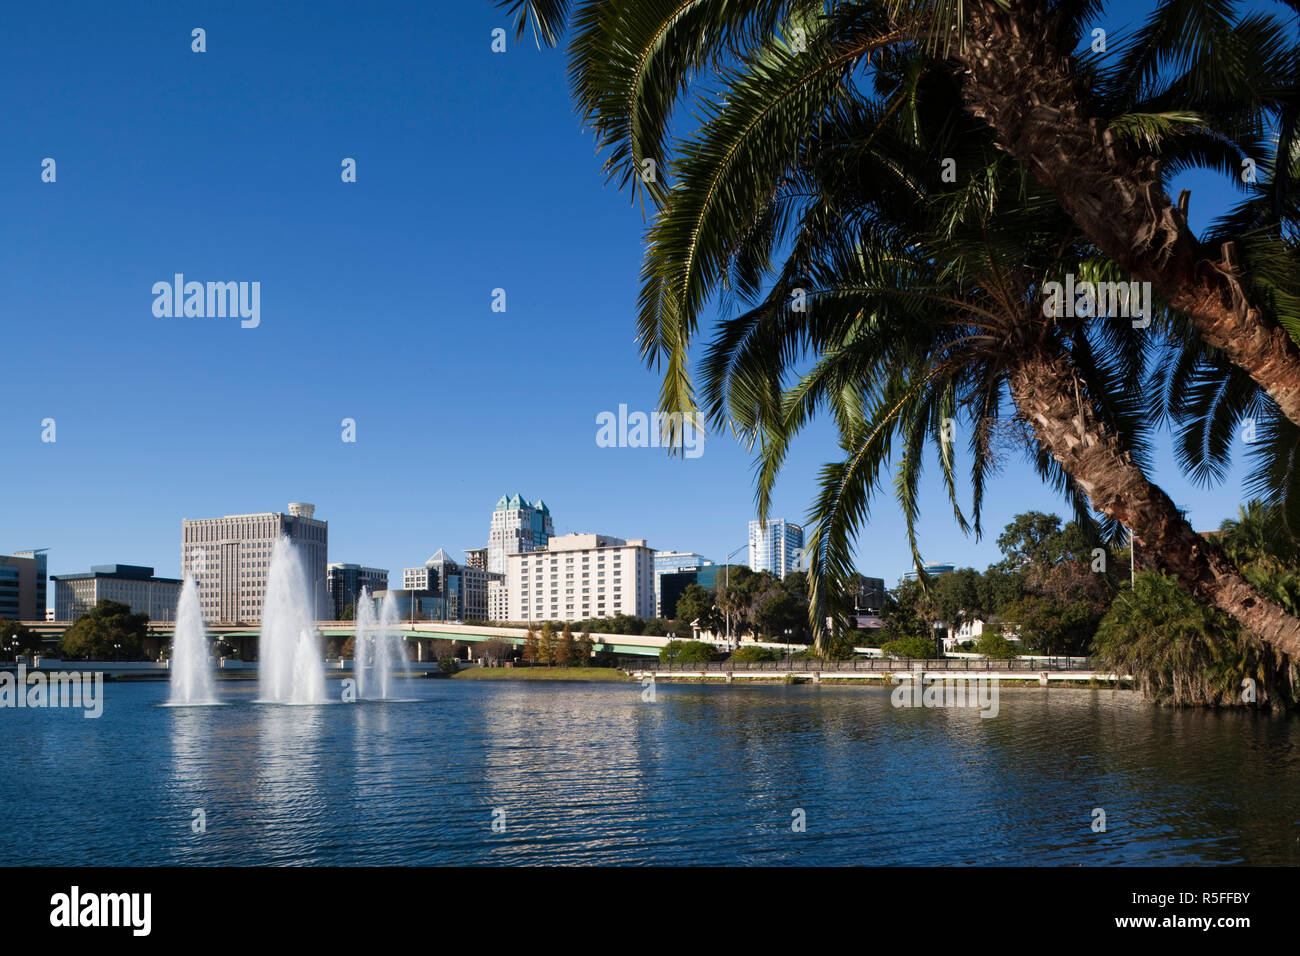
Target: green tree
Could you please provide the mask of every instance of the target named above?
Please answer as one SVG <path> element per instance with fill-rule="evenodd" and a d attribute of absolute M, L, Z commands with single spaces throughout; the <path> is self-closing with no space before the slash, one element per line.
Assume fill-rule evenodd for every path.
<path fill-rule="evenodd" d="M 557 643 L 553 627 L 549 620 L 542 624 L 538 645 L 538 662 L 551 666 L 556 662 Z"/>
<path fill-rule="evenodd" d="M 67 657 L 97 660 L 136 660 L 142 655 L 142 645 L 147 633 L 149 618 L 147 614 L 131 612 L 129 605 L 105 599 L 99 601 L 92 609 L 73 623 L 64 633 L 61 644 L 62 651 Z"/>
<path fill-rule="evenodd" d="M 1017 657 L 1020 652 L 1015 643 L 1006 638 L 1000 627 L 991 627 L 985 629 L 976 642 L 974 648 L 974 652 L 991 659 L 1006 660 Z"/>
<path fill-rule="evenodd" d="M 585 667 L 593 665 L 593 661 L 594 645 L 589 633 L 584 632 L 577 640 L 577 653 L 575 666 Z"/>
<path fill-rule="evenodd" d="M 915 659 L 934 659 L 939 655 L 934 641 L 918 636 L 905 637 L 882 644 L 881 649 L 883 655 L 887 657 Z"/>
<path fill-rule="evenodd" d="M 1292 707 L 1298 702 L 1294 667 L 1219 610 L 1198 604 L 1171 576 L 1150 572 L 1139 572 L 1133 589 L 1120 594 L 1098 629 L 1094 651 L 1101 666 L 1120 675 L 1131 674 L 1144 695 L 1157 701 L 1180 705 L 1238 706 L 1243 704 L 1243 681 L 1249 678 L 1257 685 L 1255 705 L 1276 708 Z"/>
<path fill-rule="evenodd" d="M 43 646 L 38 634 L 18 621 L 0 619 L 0 646 L 7 656 L 13 657 L 19 654 L 28 654 L 39 652 Z"/>
<path fill-rule="evenodd" d="M 663 663 L 684 664 L 691 664 L 712 661 L 717 653 L 713 645 L 703 642 L 675 640 L 671 640 L 659 651 L 659 658 Z"/>
<path fill-rule="evenodd" d="M 692 583 L 687 585 L 678 601 L 675 611 L 676 631 L 680 633 L 689 631 L 692 622 L 697 622 L 701 629 L 717 633 L 721 624 L 721 616 L 715 606 L 714 594 L 697 583 Z"/>
<path fill-rule="evenodd" d="M 339 620 L 342 621 L 351 621 L 355 620 L 356 604 L 348 604 L 341 609 Z"/>
<path fill-rule="evenodd" d="M 577 649 L 570 625 L 565 623 L 555 649 L 554 660 L 557 665 L 563 667 L 570 667 L 574 665 L 577 654 Z"/>
<path fill-rule="evenodd" d="M 527 629 L 523 651 L 523 660 L 529 663 L 541 663 L 541 655 L 539 639 L 536 630 L 530 625 Z"/>
<path fill-rule="evenodd" d="M 731 653 L 729 660 L 740 662 L 766 662 L 777 661 L 781 659 L 781 654 L 774 648 L 768 648 L 751 645 L 745 645 Z"/>

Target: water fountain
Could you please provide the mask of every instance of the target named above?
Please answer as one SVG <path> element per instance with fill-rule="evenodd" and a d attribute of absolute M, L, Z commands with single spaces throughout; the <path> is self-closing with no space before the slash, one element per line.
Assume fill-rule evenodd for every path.
<path fill-rule="evenodd" d="M 325 702 L 325 677 L 319 646 L 314 631 L 314 614 L 308 582 L 299 554 L 289 539 L 280 536 L 273 547 L 264 599 L 259 644 L 259 702 L 288 704 L 313 704 Z"/>
<path fill-rule="evenodd" d="M 385 594 L 377 616 L 368 589 L 364 589 L 357 605 L 355 618 L 354 663 L 358 699 L 391 699 L 392 680 L 394 667 L 399 662 L 405 672 L 407 663 L 396 603 L 391 594 Z"/>
<path fill-rule="evenodd" d="M 174 706 L 205 705 L 218 703 L 209 657 L 209 649 L 196 582 L 193 577 L 187 577 L 183 584 L 178 604 L 170 665 L 170 704 Z"/>

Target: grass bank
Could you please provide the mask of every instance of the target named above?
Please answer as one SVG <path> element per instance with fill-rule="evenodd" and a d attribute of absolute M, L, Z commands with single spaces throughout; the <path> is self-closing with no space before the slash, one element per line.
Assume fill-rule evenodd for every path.
<path fill-rule="evenodd" d="M 625 673 L 613 668 L 529 667 L 525 668 L 480 667 L 462 670 L 453 675 L 453 679 L 480 680 L 622 681 L 632 680 Z"/>

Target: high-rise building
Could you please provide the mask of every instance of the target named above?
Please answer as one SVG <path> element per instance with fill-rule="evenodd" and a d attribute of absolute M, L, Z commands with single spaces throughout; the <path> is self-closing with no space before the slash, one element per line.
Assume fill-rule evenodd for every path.
<path fill-rule="evenodd" d="M 492 582 L 500 582 L 503 576 L 467 564 L 462 565 L 449 558 L 444 549 L 439 549 L 422 567 L 403 569 L 403 589 L 415 592 L 426 591 L 443 599 L 442 608 L 448 620 L 472 620 L 481 621 L 489 619 L 489 587 Z"/>
<path fill-rule="evenodd" d="M 642 538 L 629 540 L 596 534 L 569 534 L 551 538 L 544 550 L 509 555 L 506 580 L 509 612 L 506 619 L 513 621 L 577 621 L 623 614 L 647 618 L 654 615 L 653 552 Z"/>
<path fill-rule="evenodd" d="M 47 601 L 47 555 L 45 549 L 16 552 L 12 555 L 0 555 L 0 619 L 32 621 L 44 621 Z"/>
<path fill-rule="evenodd" d="M 495 506 L 491 522 L 487 559 L 487 570 L 496 573 L 506 574 L 507 570 L 507 558 L 510 554 L 531 552 L 546 547 L 548 541 L 554 534 L 553 522 L 548 508 L 540 498 L 532 504 L 517 494 L 512 496 L 502 496 Z"/>
<path fill-rule="evenodd" d="M 656 616 L 670 618 L 674 616 L 678 595 L 668 602 L 663 599 L 662 582 L 664 575 L 691 571 L 714 564 L 701 555 L 691 552 L 657 551 L 654 557 Z"/>
<path fill-rule="evenodd" d="M 481 570 L 488 570 L 488 549 L 486 548 L 468 549 L 465 550 L 466 558 L 466 566 L 473 568 L 477 568 Z"/>
<path fill-rule="evenodd" d="M 326 575 L 328 523 L 314 518 L 314 505 L 296 502 L 289 504 L 288 514 L 270 513 L 231 515 L 218 518 L 183 520 L 182 575 L 196 578 L 205 622 L 260 622 L 273 545 L 281 535 L 289 539 L 297 550 L 305 570 L 315 616 L 319 620 L 330 620 L 332 611 Z"/>
<path fill-rule="evenodd" d="M 758 519 L 749 522 L 749 564 L 752 571 L 768 571 L 782 580 L 789 572 L 802 569 L 804 538 L 802 526 L 780 519 L 767 521 L 766 528 Z"/>
<path fill-rule="evenodd" d="M 356 564 L 332 563 L 327 566 L 327 586 L 334 620 L 342 620 L 343 610 L 350 606 L 354 609 L 361 596 L 363 589 L 368 589 L 371 595 L 388 589 L 389 570 L 365 567 Z"/>
<path fill-rule="evenodd" d="M 55 583 L 55 620 L 72 621 L 88 612 L 101 600 L 110 600 L 129 605 L 132 613 L 146 613 L 151 621 L 174 621 L 182 585 L 179 579 L 155 577 L 153 567 L 116 564 L 92 566 L 89 572 L 56 575 L 51 578 Z"/>

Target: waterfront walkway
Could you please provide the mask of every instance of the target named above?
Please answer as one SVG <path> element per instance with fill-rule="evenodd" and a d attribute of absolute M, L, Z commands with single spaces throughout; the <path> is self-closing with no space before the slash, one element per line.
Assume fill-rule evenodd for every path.
<path fill-rule="evenodd" d="M 1035 681 L 1045 686 L 1051 682 L 1112 682 L 1130 679 L 1100 669 L 1086 657 L 1037 657 L 1000 660 L 946 658 L 927 660 L 858 659 L 847 661 L 823 661 L 715 662 L 682 664 L 670 662 L 639 662 L 627 669 L 634 678 L 679 679 L 719 679 L 728 682 L 743 679 L 806 679 L 818 684 L 823 679 L 874 680 L 888 682 L 913 678 L 919 673 L 925 678 L 994 678 L 1012 681 Z"/>

